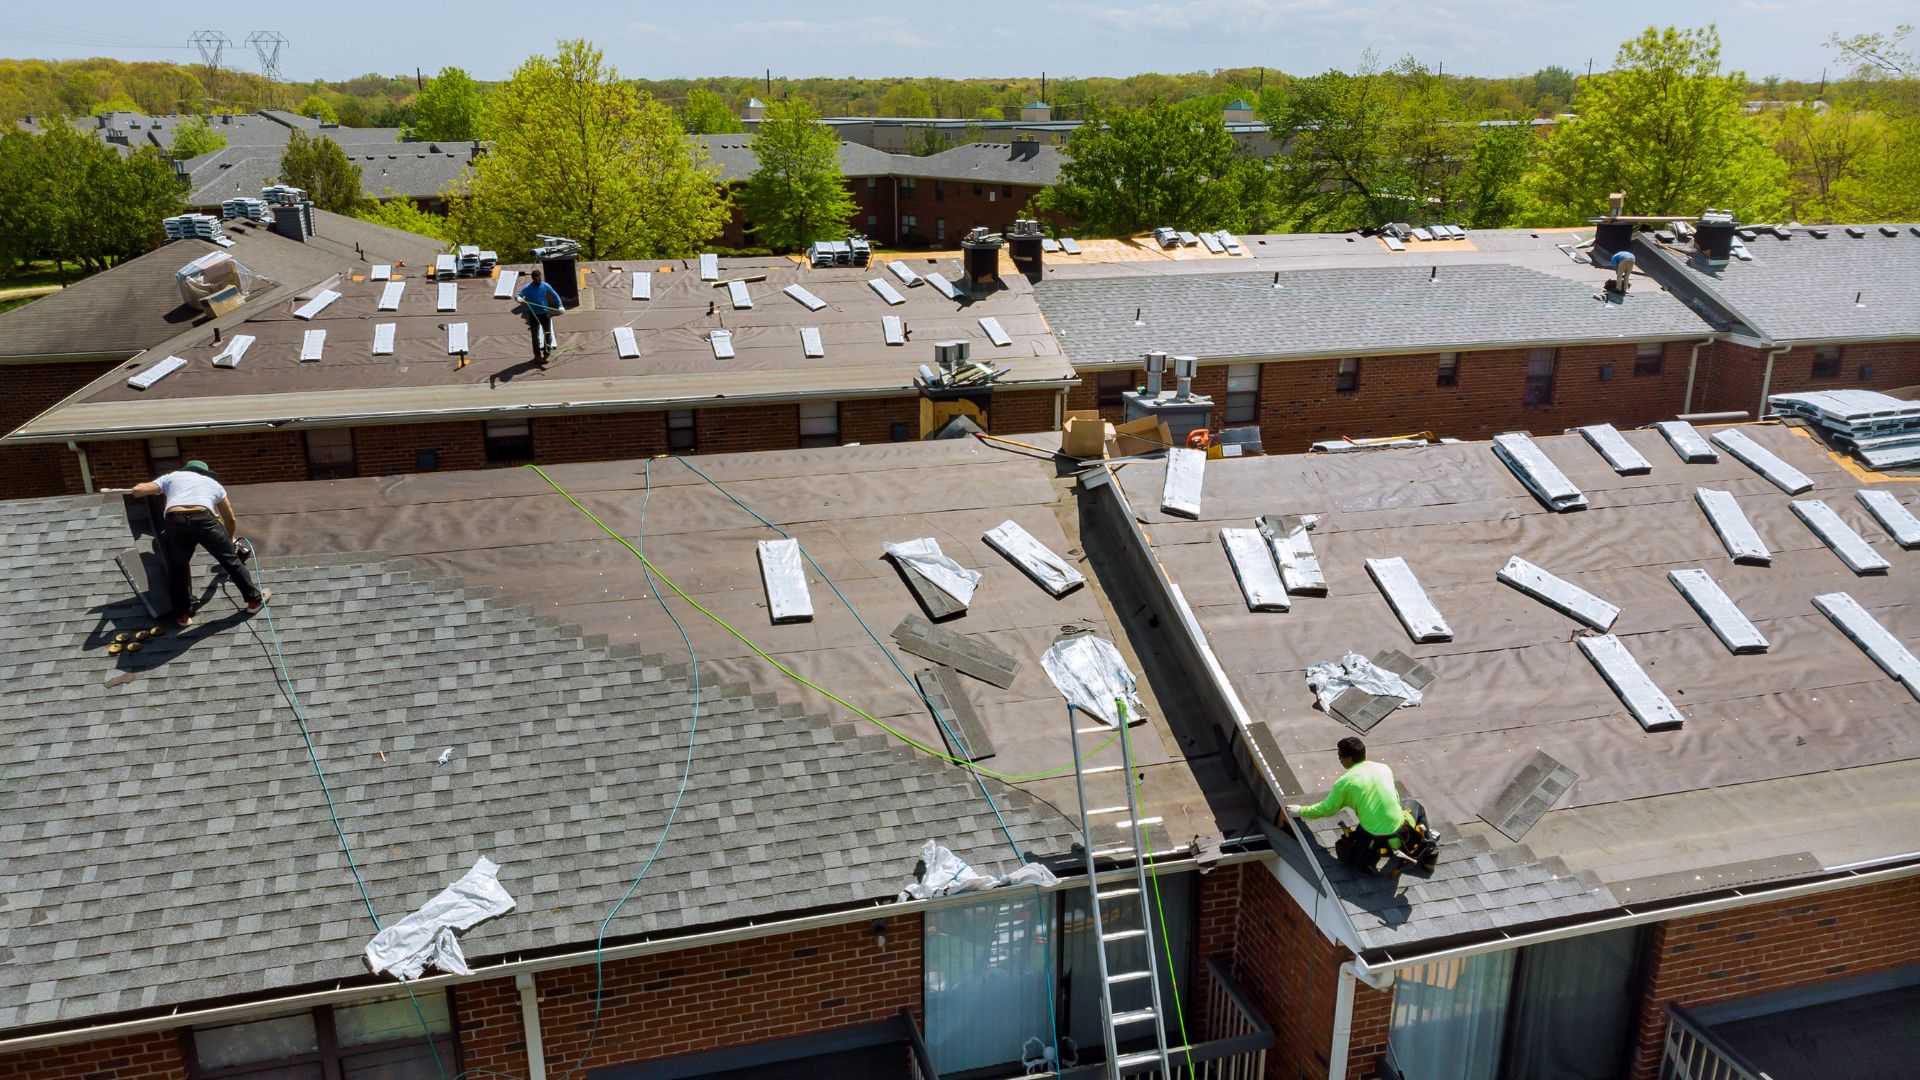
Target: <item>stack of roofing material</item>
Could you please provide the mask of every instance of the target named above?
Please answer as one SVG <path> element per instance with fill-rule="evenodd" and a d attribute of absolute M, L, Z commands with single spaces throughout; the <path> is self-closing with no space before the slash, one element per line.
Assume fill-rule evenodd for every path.
<path fill-rule="evenodd" d="M 841 241 L 815 241 L 807 248 L 810 265 L 815 268 L 823 268 L 850 264 L 850 252 L 847 245 Z"/>
<path fill-rule="evenodd" d="M 764 540 L 756 544 L 771 620 L 775 625 L 811 621 L 814 614 L 798 540 L 788 539 Z"/>
<path fill-rule="evenodd" d="M 1772 558 L 1770 550 L 1758 535 L 1731 492 L 1717 489 L 1700 488 L 1695 490 L 1695 499 L 1734 562 L 1747 565 L 1771 565 Z"/>
<path fill-rule="evenodd" d="M 257 198 L 239 197 L 226 200 L 222 203 L 222 218 L 243 218 L 257 222 L 267 222 L 269 215 L 269 205 L 266 200 Z"/>
<path fill-rule="evenodd" d="M 1868 510 L 1902 549 L 1912 549 L 1920 546 L 1920 521 L 1888 490 L 1862 488 L 1856 491 L 1856 497 Z"/>
<path fill-rule="evenodd" d="M 1452 641 L 1453 633 L 1422 587 L 1410 567 L 1403 558 L 1397 556 L 1385 559 L 1366 559 L 1366 569 L 1415 643 L 1426 643 Z"/>
<path fill-rule="evenodd" d="M 1284 612 L 1290 609 L 1290 601 L 1268 545 L 1258 528 L 1221 528 L 1219 536 L 1250 612 Z"/>
<path fill-rule="evenodd" d="M 1206 456 L 1203 451 L 1179 447 L 1168 449 L 1163 488 L 1161 511 L 1165 513 L 1197 520 L 1201 504 Z"/>
<path fill-rule="evenodd" d="M 1643 728 L 1649 732 L 1676 729 L 1682 726 L 1683 718 L 1666 694 L 1653 681 L 1616 635 L 1605 635 L 1578 637 L 1577 645 Z"/>
<path fill-rule="evenodd" d="M 1868 390 L 1837 390 L 1770 396 L 1769 403 L 1778 413 L 1803 418 L 1821 429 L 1826 436 L 1876 470 L 1920 463 L 1920 402 L 1905 401 Z"/>
<path fill-rule="evenodd" d="M 481 250 L 477 245 L 463 244 L 458 247 L 456 255 L 456 274 L 461 277 L 472 277 L 481 275 Z"/>
<path fill-rule="evenodd" d="M 451 253 L 442 253 L 435 257 L 434 278 L 440 281 L 451 281 L 459 277 L 459 265 L 457 257 Z"/>
<path fill-rule="evenodd" d="M 1765 652 L 1770 644 L 1704 568 L 1688 568 L 1669 571 L 1668 578 L 1732 653 L 1741 654 Z"/>
<path fill-rule="evenodd" d="M 479 263 L 478 276 L 484 277 L 491 276 L 497 266 L 498 258 L 496 251 L 483 249 L 479 253 Z"/>
<path fill-rule="evenodd" d="M 1017 523 L 1010 519 L 983 533 L 983 539 L 988 545 L 1011 561 L 1051 595 L 1058 598 L 1084 585 L 1085 577 L 1064 558 L 1047 547 Z"/>
<path fill-rule="evenodd" d="M 131 376 L 127 380 L 127 384 L 134 389 L 146 390 L 163 378 L 186 366 L 187 360 L 174 356 L 168 356 Z"/>
<path fill-rule="evenodd" d="M 1514 432 L 1494 436 L 1494 453 L 1538 500 L 1555 513 L 1587 509 L 1587 498 L 1534 443 L 1526 433 Z"/>
<path fill-rule="evenodd" d="M 282 184 L 273 184 L 262 189 L 261 198 L 268 203 L 276 205 L 298 205 L 306 200 L 308 193 L 303 189 Z"/>
<path fill-rule="evenodd" d="M 1743 431 L 1729 428 L 1714 432 L 1711 441 L 1790 495 L 1798 495 L 1814 487 L 1812 479 L 1755 441 Z"/>
<path fill-rule="evenodd" d="M 224 238 L 220 218 L 204 214 L 191 213 L 163 219 L 166 240 L 199 239 L 214 242 Z"/>
<path fill-rule="evenodd" d="M 1327 596 L 1327 585 L 1308 533 L 1319 521 L 1318 515 L 1283 516 L 1266 515 L 1256 520 L 1256 524 L 1268 544 L 1286 590 L 1291 595 Z"/>
<path fill-rule="evenodd" d="M 1856 574 L 1885 574 L 1892 565 L 1883 557 L 1857 532 L 1847 525 L 1824 500 L 1793 500 L 1790 505 L 1794 513 Z"/>
<path fill-rule="evenodd" d="M 1178 247 L 1182 244 L 1179 232 L 1169 227 L 1160 227 L 1152 230 L 1152 235 L 1161 246 L 1168 249 Z"/>
<path fill-rule="evenodd" d="M 1618 475 L 1640 475 L 1650 473 L 1653 466 L 1610 424 L 1599 424 L 1581 427 L 1576 429 L 1607 461 Z"/>
<path fill-rule="evenodd" d="M 1498 580 L 1600 632 L 1607 632 L 1621 613 L 1618 607 L 1516 555 L 1496 574 Z"/>
<path fill-rule="evenodd" d="M 1910 651 L 1849 594 L 1841 592 L 1814 596 L 1812 603 L 1889 675 L 1901 682 L 1916 698 L 1920 698 L 1920 664 Z"/>
<path fill-rule="evenodd" d="M 1687 421 L 1674 420 L 1657 422 L 1652 426 L 1661 433 L 1679 456 L 1683 462 L 1690 464 L 1717 464 L 1718 456 L 1711 444 Z"/>

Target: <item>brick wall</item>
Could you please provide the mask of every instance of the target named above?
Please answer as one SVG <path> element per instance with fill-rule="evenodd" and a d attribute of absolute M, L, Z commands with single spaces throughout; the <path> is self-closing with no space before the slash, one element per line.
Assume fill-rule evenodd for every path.
<path fill-rule="evenodd" d="M 1027 202 L 1042 189 L 1028 185 L 1001 185 L 959 180 L 940 181 L 918 178 L 910 196 L 903 187 L 899 200 L 899 214 L 916 216 L 917 222 L 913 235 L 938 247 L 957 247 L 961 237 L 976 224 L 998 231 L 1010 226 L 1021 214 Z M 945 239 L 939 237 L 938 223 L 943 218 L 945 222 Z"/>
<path fill-rule="evenodd" d="M 1250 871 L 1244 864 L 1215 868 L 1197 877 L 1197 914 L 1190 987 L 1184 977 L 1180 987 L 1190 1024 L 1189 1032 L 1194 1039 L 1204 1038 L 1210 1019 L 1208 1011 L 1211 982 L 1207 967 L 1208 959 L 1216 960 L 1232 967 L 1242 891 L 1242 874 Z M 1254 866 L 1251 871 L 1266 872 Z"/>
<path fill-rule="evenodd" d="M 541 464 L 620 459 L 652 456 L 666 452 L 666 431 L 665 414 L 660 412 L 536 417 L 532 423 L 535 460 Z"/>
<path fill-rule="evenodd" d="M 176 1030 L 141 1034 L 0 1056 L 0 1080 L 185 1080 L 187 1073 L 180 1035 Z"/>
<path fill-rule="evenodd" d="M 697 445 L 699 453 L 716 453 L 795 448 L 799 444 L 798 408 L 794 405 L 758 405 L 705 408 L 696 412 Z"/>
<path fill-rule="evenodd" d="M 1670 1002 L 1687 1008 L 1920 963 L 1920 880 L 1905 880 L 1659 924 L 1653 934 L 1645 993 L 1640 1006 L 1631 1080 L 1653 1080 L 1658 1074 L 1666 1025 L 1665 1008 Z"/>
<path fill-rule="evenodd" d="M 1266 1080 L 1318 1080 L 1327 1076 L 1340 964 L 1351 957 L 1345 949 L 1326 940 L 1264 865 L 1247 865 L 1243 870 L 1236 940 L 1235 978 L 1276 1030 L 1276 1045 L 1268 1057 Z M 1347 1075 L 1352 1080 L 1364 1080 L 1385 1053 L 1391 1010 L 1391 993 L 1374 990 L 1363 983 L 1356 985 Z"/>
<path fill-rule="evenodd" d="M 1019 434 L 1056 430 L 1055 411 L 1059 391 L 1055 390 L 995 391 L 991 400 L 988 419 L 990 434 Z"/>
<path fill-rule="evenodd" d="M 529 1074 L 529 1063 L 518 989 L 511 979 L 501 979 L 459 986 L 453 989 L 453 1011 L 458 1023 L 458 1036 L 463 1072 L 475 1076 L 524 1077 Z"/>
<path fill-rule="evenodd" d="M 119 364 L 119 360 L 0 365 L 0 436 L 9 433 Z M 61 444 L 0 447 L 0 498 L 44 497 L 63 494 L 61 458 L 72 459 L 74 455 Z"/>
<path fill-rule="evenodd" d="M 592 965 L 537 976 L 543 1039 L 550 1076 L 568 1075 L 584 1061 L 588 1069 L 831 1030 L 894 1017 L 903 1009 L 922 1015 L 921 921 L 917 915 L 887 919 L 885 950 L 880 949 L 867 922 L 759 938 L 726 945 L 606 963 L 601 1019 L 589 1052 L 586 1044 L 593 1024 L 595 978 Z"/>
<path fill-rule="evenodd" d="M 484 449 L 484 426 L 482 421 L 454 421 L 441 423 L 384 425 L 354 429 L 354 448 L 359 474 L 365 476 L 386 475 L 418 472 L 420 451 L 435 452 L 439 471 L 487 468 Z M 540 449 L 536 428 L 535 452 Z"/>
<path fill-rule="evenodd" d="M 893 426 L 898 423 L 906 424 L 906 442 L 919 439 L 919 399 L 915 397 L 898 398 L 852 399 L 841 403 L 839 413 L 842 440 L 849 443 L 856 442 L 865 444 L 894 442 Z"/>
<path fill-rule="evenodd" d="M 1789 393 L 1842 388 L 1893 389 L 1920 384 L 1920 342 L 1850 344 L 1842 347 L 1839 375 L 1831 378 L 1816 378 L 1813 374 L 1814 348 L 1798 346 L 1776 357 L 1768 393 Z M 1758 409 L 1769 351 L 1718 341 L 1701 350 L 1702 375 L 1696 387 L 1694 412 L 1742 410 L 1752 413 Z"/>

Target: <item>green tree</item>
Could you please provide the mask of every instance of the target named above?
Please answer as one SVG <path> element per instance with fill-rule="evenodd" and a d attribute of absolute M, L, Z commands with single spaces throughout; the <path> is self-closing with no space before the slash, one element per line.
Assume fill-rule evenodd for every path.
<path fill-rule="evenodd" d="M 1462 178 L 1461 194 L 1464 201 L 1463 217 L 1468 225 L 1477 228 L 1499 228 L 1514 224 L 1524 209 L 1523 184 L 1542 143 L 1526 123 L 1483 127 L 1472 146 L 1470 165 Z"/>
<path fill-rule="evenodd" d="M 952 147 L 943 129 L 933 126 L 926 126 L 911 131 L 907 138 L 903 149 L 908 155 L 925 157 L 940 153 Z"/>
<path fill-rule="evenodd" d="M 1841 198 L 1843 190 L 1861 191 L 1861 181 L 1870 175 L 1871 164 L 1886 153 L 1886 126 L 1880 115 L 1846 106 L 1821 108 L 1800 103 L 1770 117 L 1774 148 L 1790 169 L 1792 187 L 1789 212 L 1793 219 L 1814 222 L 1834 222 L 1850 215 Z"/>
<path fill-rule="evenodd" d="M 455 235 L 447 218 L 420 209 L 410 198 L 396 195 L 389 187 L 378 201 L 370 201 L 354 212 L 354 216 L 362 220 L 451 243 Z"/>
<path fill-rule="evenodd" d="M 1242 156 L 1218 115 L 1196 117 L 1158 100 L 1136 108 L 1121 108 L 1099 112 L 1069 138 L 1059 181 L 1033 198 L 1033 210 L 1075 222 L 1083 233 L 1122 237 L 1162 225 L 1187 229 L 1227 228 L 1247 232 L 1264 209 L 1259 198 L 1266 173 L 1263 163 Z"/>
<path fill-rule="evenodd" d="M 214 128 L 204 117 L 196 116 L 180 123 L 175 129 L 169 153 L 172 158 L 182 161 L 224 148 L 227 144 L 226 136 Z"/>
<path fill-rule="evenodd" d="M 1833 181 L 1834 216 L 1857 220 L 1910 221 L 1920 218 L 1920 62 L 1905 45 L 1914 28 L 1903 24 L 1889 33 L 1863 34 L 1845 38 L 1834 35 L 1827 44 L 1855 67 L 1855 108 L 1869 115 L 1869 123 L 1878 129 L 1878 145 L 1869 152 L 1850 158 L 1846 174 Z"/>
<path fill-rule="evenodd" d="M 322 98 L 317 94 L 309 94 L 301 103 L 297 111 L 301 115 L 320 120 L 325 123 L 338 123 L 338 118 L 332 107 Z"/>
<path fill-rule="evenodd" d="M 739 199 L 744 218 L 762 245 L 776 252 L 798 250 L 814 240 L 843 238 L 858 208 L 846 187 L 838 159 L 839 138 L 819 122 L 819 114 L 802 98 L 770 104 L 753 140 L 759 167 L 741 189 Z"/>
<path fill-rule="evenodd" d="M 577 240 L 586 258 L 686 256 L 722 232 L 728 217 L 728 198 L 701 144 L 687 139 L 672 111 L 619 76 L 592 44 L 576 39 L 561 42 L 557 57 L 532 56 L 490 97 L 488 128 L 495 140 L 491 151 L 477 161 L 467 196 L 457 206 L 453 221 L 459 235 L 503 253 L 527 251 L 540 233 L 563 235 Z"/>
<path fill-rule="evenodd" d="M 934 114 L 933 103 L 926 89 L 912 83 L 899 83 L 885 92 L 879 99 L 880 115 L 890 117 L 929 117 Z"/>
<path fill-rule="evenodd" d="M 480 124 L 483 108 L 483 98 L 478 84 L 461 68 L 449 66 L 441 69 L 419 94 L 415 104 L 416 120 L 413 133 L 421 139 L 440 141 L 465 141 L 480 138 Z"/>
<path fill-rule="evenodd" d="M 742 121 L 719 94 L 701 87 L 692 87 L 687 93 L 686 102 L 681 114 L 682 124 L 687 132 L 693 134 L 717 134 L 738 133 L 744 131 Z"/>
<path fill-rule="evenodd" d="M 137 102 L 123 92 L 116 92 L 109 98 L 94 106 L 91 110 L 91 115 L 97 115 L 121 112 L 139 112 L 140 108 Z"/>
<path fill-rule="evenodd" d="M 279 171 L 280 182 L 304 189 L 317 208 L 350 215 L 358 208 L 363 198 L 361 169 L 346 156 L 340 146 L 325 136 L 310 136 L 296 128 L 290 134 L 288 145 L 282 156 Z"/>
<path fill-rule="evenodd" d="M 62 270 L 69 261 L 91 273 L 157 247 L 163 238 L 162 220 L 184 210 L 183 192 L 172 167 L 153 147 L 142 148 L 123 158 L 111 146 L 65 124 L 51 124 L 41 134 L 9 133 L 0 137 L 0 223 L 0 252 L 9 262 L 41 257 L 55 260 Z"/>
<path fill-rule="evenodd" d="M 1550 65 L 1537 72 L 1531 77 L 1532 87 L 1530 106 L 1538 111 L 1551 114 L 1566 110 L 1574 100 L 1576 87 L 1575 73 L 1565 67 Z"/>
<path fill-rule="evenodd" d="M 1784 212 L 1787 200 L 1786 166 L 1766 143 L 1757 125 L 1742 114 L 1747 81 L 1740 72 L 1721 72 L 1719 34 L 1712 26 L 1697 30 L 1652 27 L 1620 48 L 1614 71 L 1580 81 L 1574 108 L 1579 118 L 1559 124 L 1527 183 L 1533 225 L 1572 225 L 1604 209 L 1610 192 L 1624 192 L 1631 212 L 1650 214 L 1694 214 L 1710 206 L 1730 209 L 1745 220 L 1765 220 Z"/>

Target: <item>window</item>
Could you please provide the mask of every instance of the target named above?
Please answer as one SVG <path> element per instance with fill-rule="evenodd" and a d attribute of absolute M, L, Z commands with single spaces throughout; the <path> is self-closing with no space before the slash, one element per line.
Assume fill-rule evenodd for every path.
<path fill-rule="evenodd" d="M 946 238 L 946 222 L 944 217 L 936 218 L 935 227 L 935 236 L 936 240 L 944 241 Z"/>
<path fill-rule="evenodd" d="M 986 193 L 989 203 L 994 203 L 997 199 L 997 192 L 990 191 Z"/>
<path fill-rule="evenodd" d="M 923 926 L 925 1041 L 942 1076 L 989 1068 L 997 1075 L 1017 1074 L 1024 1042 L 1047 1034 L 1050 998 L 1070 1006 L 1055 1015 L 1062 1041 L 1071 1038 L 1083 1051 L 1102 1042 L 1096 947 L 1085 890 L 1067 893 L 1017 896 L 928 911 Z M 1154 912 L 1155 939 L 1162 925 L 1168 930 L 1159 955 L 1162 1000 L 1168 1004 L 1166 1022 L 1171 1026 L 1172 981 L 1189 988 L 1192 962 L 1193 874 L 1162 876 L 1159 891 L 1164 910 Z M 1106 956 L 1114 974 L 1145 970 L 1146 962 L 1142 939 L 1110 942 Z M 1151 989 L 1141 979 L 1112 986 L 1116 1011 L 1138 1010 L 1151 1004 Z M 1103 918 L 1137 926 L 1142 912 L 1128 909 L 1136 898 L 1115 898 L 1102 907 Z M 1152 1028 L 1131 1024 L 1120 1033 L 1122 1053 L 1153 1043 Z M 1166 952 L 1172 953 L 1172 972 L 1167 971 Z M 1177 1041 L 1180 1029 L 1174 1025 L 1170 1038 Z"/>
<path fill-rule="evenodd" d="M 1616 367 L 1612 364 L 1601 364 L 1598 369 L 1598 377 L 1600 381 L 1610 381 L 1614 376 Z"/>
<path fill-rule="evenodd" d="M 1513 1080 L 1549 1076 L 1578 1080 L 1610 1080 L 1623 1072 L 1623 1052 L 1630 1045 L 1639 956 L 1644 952 L 1642 927 L 1567 938 L 1528 947 L 1427 964 L 1402 971 L 1396 980 L 1390 1024 L 1388 1061 L 1401 1075 L 1439 1080 Z"/>
<path fill-rule="evenodd" d="M 1662 371 L 1665 349 L 1665 343 L 1640 343 L 1636 349 L 1634 372 L 1636 376 L 1658 375 Z"/>
<path fill-rule="evenodd" d="M 1009 199 L 1013 197 L 1013 190 L 1012 185 L 1003 185 L 1001 189 L 1001 196 Z"/>
<path fill-rule="evenodd" d="M 1124 406 L 1124 394 L 1140 385 L 1138 381 L 1138 372 L 1102 372 L 1098 374 L 1097 389 L 1097 407 L 1102 409 L 1111 408 L 1120 408 Z"/>
<path fill-rule="evenodd" d="M 866 187 L 870 194 L 877 190 L 877 177 L 871 176 L 866 178 Z"/>
<path fill-rule="evenodd" d="M 1355 358 L 1345 358 L 1338 361 L 1335 390 L 1339 393 L 1356 393 L 1359 384 L 1360 372 L 1360 361 Z"/>
<path fill-rule="evenodd" d="M 667 451 L 678 454 L 697 452 L 697 432 L 696 415 L 693 410 L 669 410 L 666 415 Z"/>
<path fill-rule="evenodd" d="M 917 217 L 911 214 L 901 215 L 901 227 L 903 235 L 910 235 L 916 233 L 917 229 Z"/>
<path fill-rule="evenodd" d="M 1227 385 L 1225 422 L 1231 424 L 1249 424 L 1258 422 L 1261 370 L 1260 364 L 1237 364 L 1229 366 L 1227 373 Z"/>
<path fill-rule="evenodd" d="M 867 217 L 867 226 L 870 231 L 877 230 L 878 224 L 878 216 L 870 213 Z"/>
<path fill-rule="evenodd" d="M 914 198 L 917 193 L 917 180 L 912 177 L 901 177 L 898 182 L 900 198 Z"/>
<path fill-rule="evenodd" d="M 1811 374 L 1813 378 L 1825 379 L 1836 378 L 1840 375 L 1843 352 L 1842 347 L 1837 345 L 1817 346 L 1813 354 Z"/>
<path fill-rule="evenodd" d="M 167 437 L 150 439 L 146 442 L 150 476 L 159 476 L 179 469 L 184 461 L 176 438 Z"/>
<path fill-rule="evenodd" d="M 905 442 L 911 439 L 912 426 L 909 422 L 899 421 L 890 424 L 890 441 L 895 442 Z"/>
<path fill-rule="evenodd" d="M 841 444 L 839 406 L 838 402 L 807 402 L 799 405 L 799 445 L 804 448 L 812 447 L 835 446 Z"/>
<path fill-rule="evenodd" d="M 224 1080 L 321 1080 L 325 1077 L 431 1080 L 456 1058 L 447 995 L 424 993 L 417 995 L 418 1006 L 407 996 L 318 1009 L 280 1017 L 192 1029 L 187 1041 L 189 1073 L 196 1076 L 217 1075 Z"/>
<path fill-rule="evenodd" d="M 972 186 L 972 194 L 977 197 L 983 194 L 983 185 L 979 183 L 974 183 Z"/>
<path fill-rule="evenodd" d="M 421 449 L 416 451 L 416 463 L 418 471 L 425 472 L 438 470 L 439 464 L 439 452 L 434 449 Z"/>
<path fill-rule="evenodd" d="M 934 201 L 939 202 L 944 201 L 946 194 L 946 186 L 944 180 L 936 180 L 934 186 Z"/>
<path fill-rule="evenodd" d="M 1873 364 L 1864 364 L 1859 368 L 1858 377 L 1861 381 L 1871 380 L 1874 376 L 1875 368 Z"/>
<path fill-rule="evenodd" d="M 1525 405 L 1549 405 L 1552 401 L 1554 375 L 1557 362 L 1557 349 L 1551 348 L 1529 349 L 1523 398 Z"/>
<path fill-rule="evenodd" d="M 1437 359 L 1436 380 L 1436 387 L 1454 387 L 1458 385 L 1459 365 L 1459 357 L 1457 353 L 1449 352 L 1439 354 Z"/>
<path fill-rule="evenodd" d="M 344 428 L 311 429 L 305 433 L 308 474 L 310 480 L 324 480 L 350 478 L 358 475 L 352 429 Z"/>
<path fill-rule="evenodd" d="M 484 425 L 485 454 L 487 461 L 495 463 L 511 463 L 529 461 L 533 455 L 531 424 L 529 420 L 505 420 L 501 421 L 486 421 Z"/>

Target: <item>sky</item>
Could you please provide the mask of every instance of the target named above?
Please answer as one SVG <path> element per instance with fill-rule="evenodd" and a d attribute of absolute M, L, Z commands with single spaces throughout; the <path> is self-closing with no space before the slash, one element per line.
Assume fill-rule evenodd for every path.
<path fill-rule="evenodd" d="M 196 60 L 188 39 L 200 17 L 234 41 L 225 64 L 257 71 L 260 61 L 244 40 L 253 29 L 277 30 L 289 40 L 280 60 L 284 78 L 336 80 L 369 71 L 393 75 L 457 64 L 481 79 L 503 79 L 521 59 L 567 37 L 589 37 L 628 77 L 657 78 L 760 74 L 770 67 L 776 76 L 1114 76 L 1262 65 L 1295 74 L 1354 68 L 1369 47 L 1388 62 L 1408 54 L 1456 73 L 1489 76 L 1523 75 L 1553 63 L 1577 71 L 1606 69 L 1619 43 L 1651 23 L 1720 27 L 1725 65 L 1759 77 L 1817 78 L 1834 60 L 1822 43 L 1831 35 L 1885 30 L 1914 19 L 1913 0 L 1694 0 L 1583 2 L 1560 0 L 1238 0 L 1228 4 L 1194 4 L 1171 0 L 980 0 L 821 4 L 799 0 L 494 2 L 481 0 L 370 4 L 351 1 L 199 9 L 199 17 L 151 0 L 87 0 L 82 6 L 31 5 L 31 17 L 0 12 L 0 57 Z"/>

